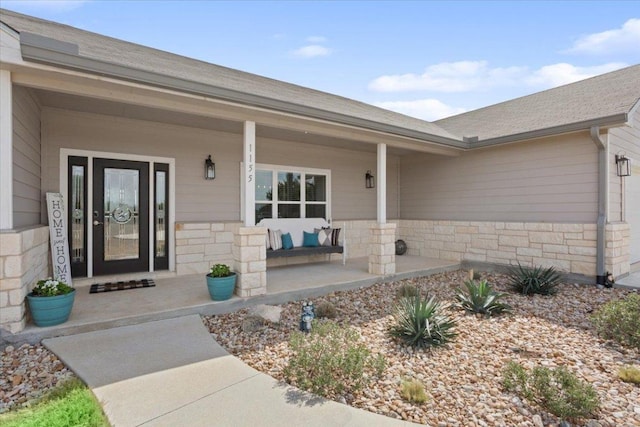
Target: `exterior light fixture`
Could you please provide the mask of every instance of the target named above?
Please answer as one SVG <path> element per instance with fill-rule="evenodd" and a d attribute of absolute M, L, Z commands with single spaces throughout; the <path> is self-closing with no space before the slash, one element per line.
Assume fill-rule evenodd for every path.
<path fill-rule="evenodd" d="M 205 161 L 204 164 L 204 178 L 207 180 L 211 180 L 215 179 L 215 164 L 212 160 L 211 155 L 208 155 L 208 157 Z"/>
<path fill-rule="evenodd" d="M 366 188 L 375 188 L 375 177 L 372 175 L 371 170 L 368 170 L 365 175 L 365 184 Z"/>
<path fill-rule="evenodd" d="M 615 161 L 617 168 L 617 176 L 621 177 L 631 176 L 630 165 L 630 159 L 623 155 L 619 155 L 615 154 Z"/>

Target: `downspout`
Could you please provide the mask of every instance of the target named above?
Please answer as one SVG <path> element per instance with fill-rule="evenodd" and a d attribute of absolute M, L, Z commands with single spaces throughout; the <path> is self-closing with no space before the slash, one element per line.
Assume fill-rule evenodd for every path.
<path fill-rule="evenodd" d="M 611 287 L 613 283 L 605 269 L 605 251 L 606 247 L 605 234 L 605 229 L 607 220 L 607 170 L 608 152 L 606 143 L 600 137 L 600 130 L 599 126 L 591 126 L 590 131 L 591 138 L 598 148 L 598 212 L 597 223 L 596 246 L 596 284 Z"/>

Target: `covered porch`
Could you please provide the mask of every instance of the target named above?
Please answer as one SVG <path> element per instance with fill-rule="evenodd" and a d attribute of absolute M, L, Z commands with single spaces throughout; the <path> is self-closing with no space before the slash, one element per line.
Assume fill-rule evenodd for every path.
<path fill-rule="evenodd" d="M 407 255 L 396 257 L 396 273 L 386 276 L 379 276 L 368 273 L 368 257 L 350 259 L 344 267 L 340 261 L 293 265 L 270 268 L 267 272 L 267 293 L 261 296 L 242 298 L 234 295 L 229 301 L 214 302 L 209 298 L 203 274 L 166 277 L 161 275 L 155 278 L 156 287 L 94 294 L 89 293 L 89 284 L 108 281 L 109 277 L 78 280 L 76 284 L 77 293 L 73 310 L 70 319 L 64 324 L 51 327 L 37 327 L 30 323 L 21 333 L 5 337 L 10 341 L 20 342 L 27 341 L 35 342 L 48 337 L 67 335 L 194 314 L 221 314 L 260 304 L 278 304 L 290 301 L 311 298 L 337 291 L 369 286 L 375 283 L 425 276 L 458 269 L 461 265 L 456 262 Z M 135 278 L 149 277 L 139 273 Z M 126 279 L 121 276 L 117 280 Z"/>

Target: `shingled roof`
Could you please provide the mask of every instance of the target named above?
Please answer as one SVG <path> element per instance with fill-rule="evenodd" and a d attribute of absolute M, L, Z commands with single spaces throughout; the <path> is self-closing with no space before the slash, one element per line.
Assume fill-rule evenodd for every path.
<path fill-rule="evenodd" d="M 216 92 L 246 95 L 243 99 L 245 103 L 275 109 L 281 106 L 283 111 L 340 122 L 361 127 L 462 148 L 516 141 L 546 134 L 552 134 L 587 129 L 593 125 L 621 125 L 640 97 L 640 64 L 627 68 L 433 122 L 429 122 L 379 108 L 359 101 L 162 51 L 86 31 L 69 26 L 0 9 L 0 20 L 23 36 L 35 35 L 77 46 L 77 59 L 103 64 L 108 70 L 118 69 L 138 71 L 157 77 L 149 84 L 169 85 L 171 81 L 185 82 L 207 97 Z M 75 69 L 109 75 L 101 70 L 82 69 L 78 61 Z"/>
<path fill-rule="evenodd" d="M 559 128 L 570 124 L 583 123 L 598 119 L 629 113 L 640 98 L 640 64 L 623 69 L 501 103 L 433 122 L 454 134 L 469 137 L 478 137 L 479 141 L 486 141 L 544 129 Z"/>
<path fill-rule="evenodd" d="M 86 31 L 69 26 L 20 14 L 6 10 L 0 10 L 0 20 L 20 33 L 26 32 L 77 45 L 80 56 L 123 66 L 134 69 L 166 74 L 184 80 L 227 89 L 302 106 L 337 113 L 370 121 L 446 138 L 459 139 L 431 123 L 343 97 L 261 76 L 193 59 Z"/>

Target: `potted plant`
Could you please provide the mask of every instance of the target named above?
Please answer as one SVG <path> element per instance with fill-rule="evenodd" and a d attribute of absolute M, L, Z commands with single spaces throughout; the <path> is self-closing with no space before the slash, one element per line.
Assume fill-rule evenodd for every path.
<path fill-rule="evenodd" d="M 208 290 L 211 297 L 214 301 L 222 301 L 231 298 L 234 291 L 237 276 L 235 272 L 232 272 L 229 266 L 224 264 L 215 264 L 210 270 L 206 277 Z"/>
<path fill-rule="evenodd" d="M 41 327 L 57 325 L 66 322 L 70 315 L 73 305 L 75 297 L 75 289 L 62 281 L 51 279 L 38 280 L 32 291 L 26 296 L 33 321 L 36 325 Z"/>

